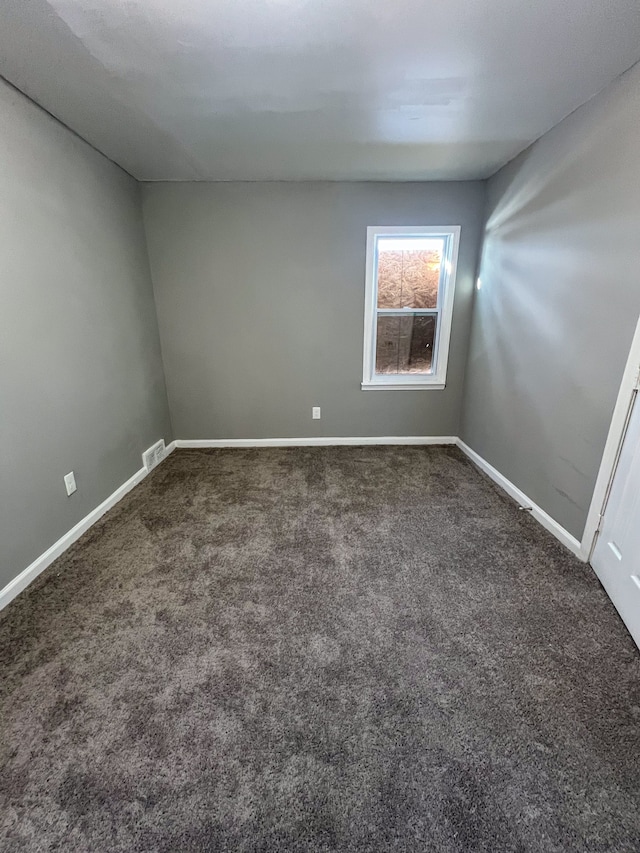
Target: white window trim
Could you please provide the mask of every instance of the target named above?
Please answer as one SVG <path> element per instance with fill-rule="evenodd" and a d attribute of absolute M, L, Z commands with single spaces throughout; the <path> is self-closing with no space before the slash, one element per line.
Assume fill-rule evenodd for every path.
<path fill-rule="evenodd" d="M 369 226 L 367 230 L 363 370 L 362 390 L 443 390 L 446 386 L 446 380 L 453 311 L 460 232 L 460 226 Z M 429 374 L 415 375 L 375 375 L 375 366 L 377 286 L 376 246 L 378 237 L 387 235 L 435 237 L 433 236 L 449 236 L 448 255 L 444 260 L 448 267 L 440 288 L 438 309 L 439 317 L 434 348 L 435 371 Z M 416 313 L 413 309 L 405 309 L 408 315 Z"/>

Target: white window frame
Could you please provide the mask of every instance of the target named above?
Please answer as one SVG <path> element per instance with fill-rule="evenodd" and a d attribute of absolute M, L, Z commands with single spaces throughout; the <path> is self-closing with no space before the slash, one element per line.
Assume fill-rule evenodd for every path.
<path fill-rule="evenodd" d="M 445 388 L 453 312 L 460 232 L 460 226 L 369 226 L 367 232 L 363 367 L 362 390 L 441 390 Z M 437 309 L 377 309 L 377 238 L 390 235 L 397 237 L 442 237 L 446 238 L 438 296 Z M 375 374 L 375 363 L 377 318 L 379 313 L 395 315 L 426 315 L 437 316 L 436 337 L 432 359 L 432 370 L 429 374 L 385 375 Z"/>

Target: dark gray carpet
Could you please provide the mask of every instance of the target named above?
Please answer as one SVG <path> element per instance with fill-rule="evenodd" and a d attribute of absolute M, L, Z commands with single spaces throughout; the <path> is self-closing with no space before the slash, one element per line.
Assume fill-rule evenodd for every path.
<path fill-rule="evenodd" d="M 377 447 L 176 452 L 0 615 L 1 714 L 0 845 L 3 851 L 476 851 L 640 851 L 640 656 L 594 576 L 451 448 Z"/>

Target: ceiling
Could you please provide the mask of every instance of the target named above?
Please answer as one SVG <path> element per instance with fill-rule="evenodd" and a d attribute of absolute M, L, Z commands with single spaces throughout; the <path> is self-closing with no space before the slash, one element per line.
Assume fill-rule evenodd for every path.
<path fill-rule="evenodd" d="M 636 0 L 47 0 L 2 0 L 0 7 L 0 74 L 140 180 L 358 180 L 430 180 L 486 177 L 640 59 L 640 3 Z"/>

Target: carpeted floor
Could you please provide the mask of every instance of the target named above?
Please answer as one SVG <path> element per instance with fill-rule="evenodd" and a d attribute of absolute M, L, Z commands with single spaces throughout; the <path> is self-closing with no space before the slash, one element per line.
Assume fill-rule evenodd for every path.
<path fill-rule="evenodd" d="M 453 448 L 350 447 L 176 452 L 0 615 L 1 714 L 0 847 L 3 851 L 166 851 L 474 851 L 616 851 L 640 851 L 640 656 L 592 573 L 514 505 Z"/>

